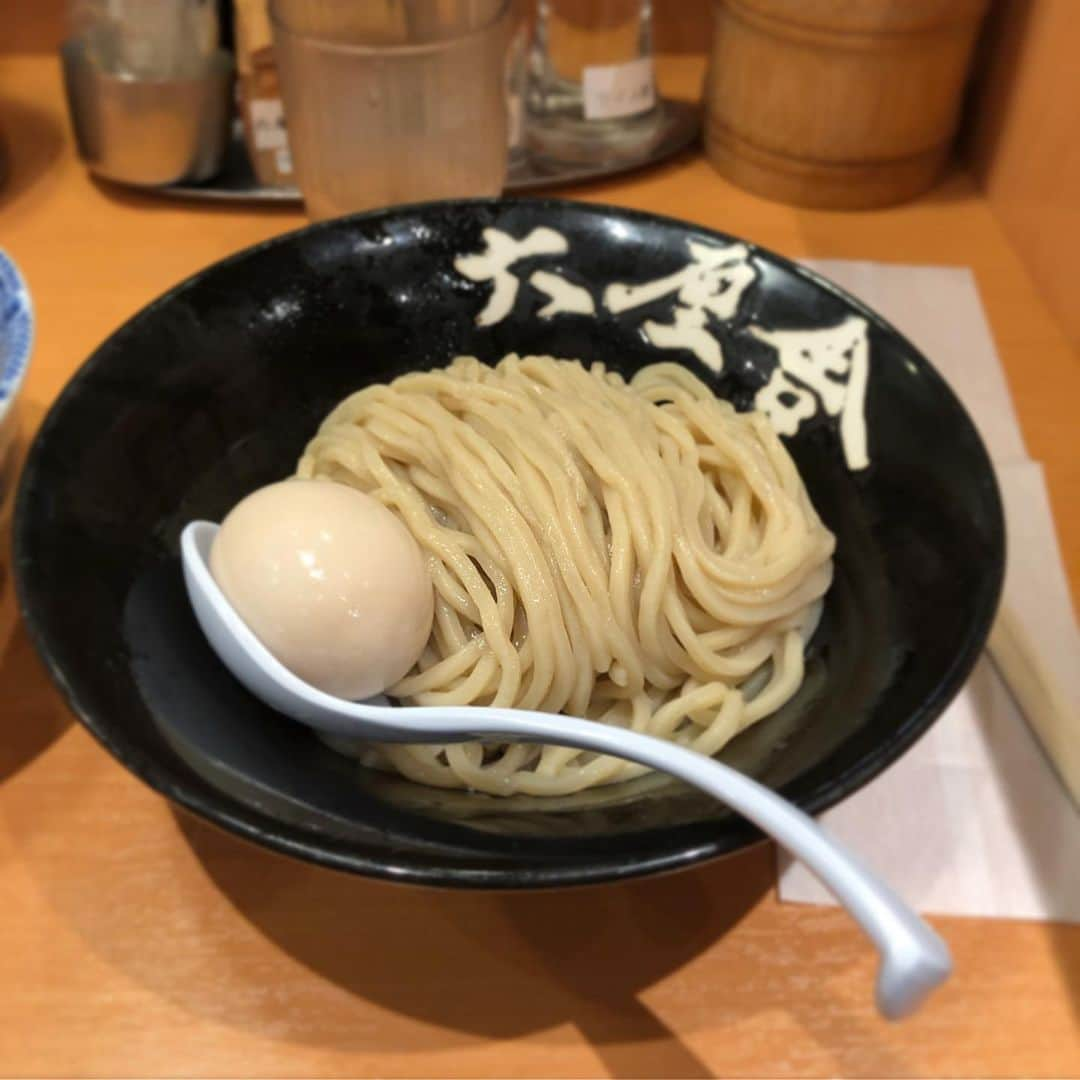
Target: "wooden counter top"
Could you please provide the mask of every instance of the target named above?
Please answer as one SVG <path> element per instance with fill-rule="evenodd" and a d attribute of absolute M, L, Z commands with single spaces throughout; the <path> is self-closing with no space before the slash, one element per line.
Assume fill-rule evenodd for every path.
<path fill-rule="evenodd" d="M 69 716 L 19 629 L 0 658 L 0 1074 L 87 1076 L 747 1076 L 1080 1075 L 1080 928 L 957 919 L 934 919 L 954 950 L 958 973 L 919 1016 L 899 1026 L 883 1024 L 871 1009 L 872 951 L 842 913 L 777 904 L 771 851 L 767 848 L 666 878 L 561 894 L 489 895 L 403 889 L 339 875 L 276 856 L 175 813 L 104 753 Z M 0 194 L 0 239 L 29 279 L 39 330 L 25 397 L 27 426 L 32 429 L 73 371 L 103 338 L 162 290 L 226 254 L 304 223 L 297 211 L 173 202 L 92 182 L 73 155 L 56 61 L 45 57 L 0 57 L 0 120 L 14 168 Z M 696 152 L 655 170 L 558 194 L 667 213 L 738 234 L 789 255 L 972 266 L 1004 361 L 1030 454 L 1045 465 L 1074 598 L 1080 597 L 1080 365 L 971 181 L 960 172 L 910 207 L 860 214 L 802 211 L 758 200 L 723 183 Z M 671 80 L 691 87 L 699 68 L 686 60 L 665 70 Z"/>

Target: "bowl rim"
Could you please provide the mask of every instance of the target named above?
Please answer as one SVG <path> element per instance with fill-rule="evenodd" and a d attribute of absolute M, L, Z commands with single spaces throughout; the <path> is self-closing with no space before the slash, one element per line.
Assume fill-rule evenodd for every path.
<path fill-rule="evenodd" d="M 955 392 L 921 350 L 877 312 L 819 273 L 756 243 L 684 219 L 607 204 L 563 199 L 496 196 L 403 204 L 311 223 L 250 245 L 189 275 L 140 309 L 107 336 L 73 374 L 49 408 L 35 436 L 20 480 L 13 528 L 14 574 L 19 610 L 28 635 L 59 692 L 78 720 L 119 763 L 157 792 L 208 823 L 277 852 L 327 867 L 381 880 L 422 886 L 514 890 L 601 884 L 685 868 L 738 851 L 765 838 L 759 830 L 738 818 L 739 829 L 718 832 L 715 840 L 690 839 L 663 852 L 621 853 L 614 860 L 574 861 L 555 866 L 529 865 L 526 873 L 515 867 L 444 867 L 412 852 L 372 854 L 346 849 L 341 842 L 284 821 L 220 793 L 200 777 L 186 786 L 110 730 L 109 722 L 88 707 L 51 648 L 47 629 L 34 611 L 40 584 L 29 580 L 32 499 L 42 467 L 42 447 L 65 410 L 65 406 L 102 363 L 110 344 L 203 280 L 207 274 L 310 234 L 385 219 L 462 210 L 491 211 L 521 208 L 538 213 L 559 210 L 659 224 L 725 243 L 743 242 L 750 250 L 836 297 L 885 334 L 898 338 L 945 398 L 967 419 L 986 477 L 987 512 L 994 517 L 988 575 L 979 591 L 976 612 L 935 690 L 874 749 L 796 802 L 810 815 L 822 813 L 873 779 L 914 745 L 953 700 L 981 655 L 999 604 L 1004 580 L 1006 535 L 1003 506 L 995 471 L 981 434 Z M 203 784 L 215 795 L 243 807 L 241 813 L 223 808 L 197 789 Z"/>
<path fill-rule="evenodd" d="M 0 355 L 0 424 L 14 408 L 28 370 L 35 340 L 35 317 L 33 301 L 29 288 L 13 257 L 4 249 L 0 247 L 0 302 L 0 337 L 5 345 Z"/>

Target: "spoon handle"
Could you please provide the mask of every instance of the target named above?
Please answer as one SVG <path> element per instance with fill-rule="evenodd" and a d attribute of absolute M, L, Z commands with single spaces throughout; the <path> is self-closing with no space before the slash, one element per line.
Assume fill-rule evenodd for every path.
<path fill-rule="evenodd" d="M 572 717 L 515 709 L 442 706 L 398 708 L 342 701 L 307 685 L 282 667 L 239 618 L 218 590 L 204 559 L 217 526 L 200 522 L 187 525 L 182 540 L 185 576 L 196 615 L 213 648 L 241 682 L 272 707 L 312 727 L 328 732 L 385 742 L 434 743 L 476 740 L 546 743 L 573 747 L 630 760 L 678 777 L 708 793 L 750 820 L 809 868 L 858 922 L 878 949 L 880 960 L 876 989 L 877 1008 L 886 1018 L 897 1019 L 913 1011 L 927 994 L 949 976 L 952 963 L 945 942 L 861 862 L 794 805 L 745 775 L 697 752 L 648 735 Z"/>
<path fill-rule="evenodd" d="M 857 921 L 881 955 L 876 986 L 876 1005 L 884 1017 L 896 1020 L 914 1011 L 927 994 L 947 978 L 952 969 L 949 951 L 941 937 L 903 902 L 874 872 L 796 806 L 744 774 L 702 754 L 652 736 L 569 717 L 520 710 L 438 707 L 394 710 L 397 716 L 424 729 L 424 739 L 530 741 L 570 746 L 637 762 L 677 777 L 720 800 L 759 827 L 795 857 L 803 862 Z M 448 726 L 445 735 L 438 731 L 440 720 Z"/>

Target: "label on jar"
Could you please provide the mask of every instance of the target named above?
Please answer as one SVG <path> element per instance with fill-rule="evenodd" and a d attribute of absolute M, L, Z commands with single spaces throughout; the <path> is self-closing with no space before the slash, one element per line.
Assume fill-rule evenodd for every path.
<path fill-rule="evenodd" d="M 646 57 L 617 65 L 585 66 L 583 74 L 584 115 L 586 120 L 614 119 L 632 116 L 649 111 L 655 105 L 655 93 L 652 57 Z"/>
<path fill-rule="evenodd" d="M 279 150 L 288 146 L 287 132 L 285 128 L 283 106 L 280 99 L 272 98 L 255 98 L 250 105 L 250 112 L 253 142 L 257 150 Z"/>

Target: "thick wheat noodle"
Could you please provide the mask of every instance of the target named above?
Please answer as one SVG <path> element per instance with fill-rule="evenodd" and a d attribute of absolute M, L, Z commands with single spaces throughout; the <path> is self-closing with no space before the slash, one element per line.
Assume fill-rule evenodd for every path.
<path fill-rule="evenodd" d="M 819 520 L 792 460 L 763 415 L 738 413 L 686 369 L 672 363 L 648 366 L 628 382 L 598 364 L 510 355 L 493 368 L 463 356 L 443 370 L 412 374 L 354 393 L 331 412 L 299 461 L 298 476 L 326 476 L 369 492 L 401 516 L 428 556 L 437 596 L 433 632 L 418 665 L 391 692 L 409 703 L 516 706 L 579 715 L 668 738 L 712 755 L 743 728 L 785 704 L 802 683 L 804 645 L 831 580 L 834 538 Z M 562 795 L 639 775 L 643 767 L 564 747 L 462 745 L 371 747 L 364 760 L 424 783 L 500 794 Z"/>

